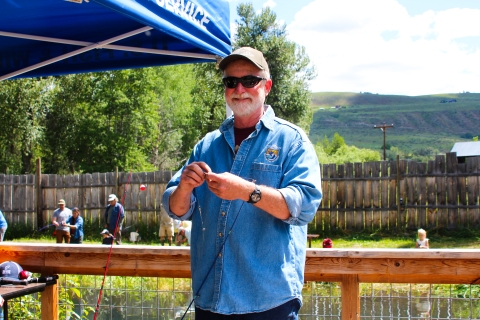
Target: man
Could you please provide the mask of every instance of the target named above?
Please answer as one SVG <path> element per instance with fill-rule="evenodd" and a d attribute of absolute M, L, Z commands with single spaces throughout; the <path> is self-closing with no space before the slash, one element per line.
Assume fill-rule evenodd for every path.
<path fill-rule="evenodd" d="M 58 203 L 59 208 L 54 211 L 52 218 L 52 222 L 56 228 L 55 232 L 56 236 L 56 243 L 61 243 L 64 241 L 69 244 L 71 235 L 70 234 L 70 228 L 67 222 L 71 215 L 72 215 L 72 211 L 66 207 L 65 199 L 60 199 Z"/>
<path fill-rule="evenodd" d="M 174 222 L 173 220 L 163 208 L 162 206 L 160 209 L 160 217 L 159 238 L 162 246 L 165 245 L 165 239 L 167 236 L 169 246 L 173 245 L 172 244 L 172 240 L 174 232 Z"/>
<path fill-rule="evenodd" d="M 124 209 L 122 205 L 118 201 L 118 199 L 115 194 L 110 194 L 108 200 L 109 204 L 106 208 L 104 216 L 105 218 L 105 227 L 115 238 L 115 243 L 120 246 L 121 243 L 121 235 L 122 225 L 124 217 Z"/>
<path fill-rule="evenodd" d="M 252 48 L 245 47 L 237 50 L 220 62 L 219 67 L 224 73 L 225 98 L 234 115 L 225 120 L 218 130 L 209 133 L 195 146 L 187 163 L 170 181 L 162 199 L 166 210 L 173 218 L 192 220 L 191 247 L 191 265 L 196 319 L 297 319 L 301 301 L 307 237 L 307 225 L 313 218 L 321 199 L 321 186 L 319 164 L 313 147 L 304 132 L 295 125 L 275 117 L 273 109 L 264 103 L 272 85 L 267 64 L 262 53 Z"/>

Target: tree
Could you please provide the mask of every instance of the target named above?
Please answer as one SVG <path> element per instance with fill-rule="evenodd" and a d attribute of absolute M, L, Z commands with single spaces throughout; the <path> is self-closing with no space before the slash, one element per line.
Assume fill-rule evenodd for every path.
<path fill-rule="evenodd" d="M 237 9 L 240 20 L 238 24 L 237 35 L 234 43 L 235 47 L 249 46 L 262 51 L 269 65 L 273 86 L 266 102 L 274 108 L 276 115 L 299 125 L 306 129 L 310 126 L 312 114 L 309 107 L 311 96 L 307 83 L 316 76 L 315 68 L 311 64 L 304 48 L 287 39 L 286 24 L 279 24 L 276 20 L 276 15 L 269 7 L 263 8 L 260 14 L 256 14 L 252 4 L 240 4 Z"/>
<path fill-rule="evenodd" d="M 175 169 L 184 158 L 182 147 L 182 125 L 192 112 L 190 93 L 193 85 L 191 66 L 172 66 L 163 67 L 81 74 L 57 77 L 55 85 L 55 103 L 47 116 L 45 137 L 43 147 L 45 172 L 57 173 L 78 172 L 103 172 L 114 171 L 116 166 L 121 170 L 134 170 Z"/>
<path fill-rule="evenodd" d="M 320 164 L 328 164 L 333 163 L 340 164 L 358 162 L 379 161 L 381 157 L 379 152 L 374 150 L 358 148 L 354 146 L 349 146 L 345 143 L 344 138 L 337 133 L 335 133 L 330 142 L 326 136 L 325 136 L 323 140 L 315 145 L 315 148 Z"/>
<path fill-rule="evenodd" d="M 48 79 L 21 79 L 17 80 L 5 80 L 0 83 L 0 122 L 2 126 L 0 133 L 0 172 L 15 174 L 32 173 L 35 169 L 35 159 L 39 153 L 39 142 L 41 139 L 43 128 L 43 119 L 50 105 L 50 89 L 51 81 Z"/>
<path fill-rule="evenodd" d="M 224 89 L 222 81 L 222 72 L 218 69 L 214 63 L 204 63 L 195 65 L 193 69 L 195 76 L 195 86 L 192 92 L 193 96 L 194 112 L 195 116 L 192 120 L 192 128 L 190 140 L 192 141 L 197 140 L 209 132 L 217 129 L 226 117 L 226 105 L 224 97 Z"/>

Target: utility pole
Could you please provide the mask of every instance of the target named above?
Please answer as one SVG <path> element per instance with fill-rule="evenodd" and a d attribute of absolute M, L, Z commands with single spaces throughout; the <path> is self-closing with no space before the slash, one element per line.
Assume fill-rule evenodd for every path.
<path fill-rule="evenodd" d="M 383 125 L 375 125 L 374 128 L 377 129 L 381 129 L 383 132 L 383 160 L 386 160 L 386 132 L 387 128 L 393 128 L 393 124 L 389 125 L 386 125 L 384 121 Z"/>

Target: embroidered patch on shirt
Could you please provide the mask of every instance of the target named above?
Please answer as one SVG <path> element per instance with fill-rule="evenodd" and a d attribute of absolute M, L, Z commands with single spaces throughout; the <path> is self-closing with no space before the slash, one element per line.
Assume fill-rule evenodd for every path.
<path fill-rule="evenodd" d="M 273 162 L 278 159 L 279 155 L 279 147 L 275 145 L 272 145 L 266 150 L 265 155 L 265 159 L 270 162 Z"/>

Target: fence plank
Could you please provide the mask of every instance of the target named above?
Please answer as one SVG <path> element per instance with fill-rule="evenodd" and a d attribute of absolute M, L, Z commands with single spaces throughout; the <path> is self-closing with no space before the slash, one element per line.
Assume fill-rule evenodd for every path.
<path fill-rule="evenodd" d="M 85 200 L 84 213 L 84 218 L 87 218 L 93 221 L 97 220 L 97 222 L 100 228 L 105 226 L 104 225 L 104 221 L 103 220 L 99 221 L 97 216 L 95 219 L 92 215 L 91 209 L 92 193 L 91 187 L 92 183 L 92 178 L 91 174 L 86 174 L 82 175 L 82 185 L 84 189 L 83 191 L 83 195 L 82 195 Z"/>
<path fill-rule="evenodd" d="M 435 177 L 426 177 L 427 191 L 427 205 L 436 205 L 436 192 Z M 433 208 L 427 208 L 426 217 L 427 221 L 426 222 L 428 230 L 436 227 L 436 214 L 435 216 L 436 210 Z M 435 164 L 435 160 L 429 160 L 427 170 L 427 175 L 432 175 L 434 172 Z"/>
<path fill-rule="evenodd" d="M 345 184 L 345 179 L 343 179 L 338 182 L 337 197 L 337 207 L 340 209 L 345 209 L 345 193 L 346 189 Z M 346 211 L 342 210 L 338 212 L 338 227 L 343 230 L 347 229 L 346 228 L 345 219 L 345 212 Z M 344 178 L 345 176 L 345 165 L 338 165 L 337 168 L 337 174 L 339 178 Z"/>
<path fill-rule="evenodd" d="M 412 176 L 410 177 L 406 177 L 407 197 L 407 203 L 408 207 L 406 211 L 407 211 L 407 229 L 415 229 L 417 225 L 416 216 L 416 211 L 415 206 L 417 202 L 416 184 L 417 178 Z M 415 175 L 417 172 L 417 163 L 414 161 L 407 161 L 407 171 L 409 175 Z"/>
<path fill-rule="evenodd" d="M 399 184 L 400 184 L 399 189 L 399 198 L 400 196 L 399 203 L 400 201 L 404 204 L 400 206 L 399 227 L 404 230 L 407 226 L 407 211 L 405 210 L 405 206 L 407 202 L 406 185 L 406 180 L 404 176 L 406 172 L 407 165 L 407 161 L 405 160 L 400 160 L 399 163 L 399 167 L 398 171 L 401 178 Z"/>
<path fill-rule="evenodd" d="M 363 182 L 364 186 L 363 191 L 364 189 L 364 208 L 368 209 L 372 208 L 373 203 L 372 202 L 372 180 L 368 179 L 372 177 L 372 162 L 365 162 L 364 165 L 363 177 L 367 179 Z M 365 225 L 367 230 L 373 230 L 373 212 L 369 210 L 365 210 Z"/>
<path fill-rule="evenodd" d="M 389 221 L 390 225 L 389 226 L 390 230 L 395 229 L 399 227 L 398 221 L 399 217 L 398 218 L 397 195 L 397 161 L 391 161 L 389 165 L 390 165 L 390 177 L 388 194 L 389 206 L 390 209 L 389 214 Z"/>
<path fill-rule="evenodd" d="M 346 230 L 355 230 L 355 220 L 354 199 L 354 195 L 353 180 L 350 179 L 353 178 L 353 163 L 345 163 L 345 203 L 346 212 L 345 210 Z"/>
<path fill-rule="evenodd" d="M 459 206 L 466 206 L 467 202 L 466 177 L 464 176 L 457 176 L 457 187 Z M 461 228 L 468 228 L 467 213 L 467 209 L 460 207 L 458 210 L 458 218 L 456 227 Z M 466 173 L 466 163 L 462 163 L 457 165 L 458 173 Z"/>
<path fill-rule="evenodd" d="M 446 205 L 446 177 L 436 177 L 437 193 L 437 205 L 443 206 Z M 443 228 L 447 227 L 448 217 L 448 213 L 446 208 L 437 208 L 437 228 Z M 446 165 L 445 156 L 441 155 L 436 156 L 434 174 L 445 174 Z"/>
<path fill-rule="evenodd" d="M 37 220 L 38 218 L 37 216 L 36 197 L 37 196 L 36 191 L 35 182 L 36 176 L 32 174 L 26 176 L 27 180 L 26 197 L 25 201 L 26 203 L 26 210 L 28 210 L 30 219 L 29 220 L 29 226 L 33 227 L 34 229 L 38 224 Z"/>
<path fill-rule="evenodd" d="M 4 202 L 5 194 L 5 176 L 4 174 L 0 174 L 0 210 L 5 210 Z"/>
<path fill-rule="evenodd" d="M 8 175 L 5 175 L 5 181 L 4 196 L 3 211 L 8 211 L 9 221 L 14 221 L 14 217 L 12 216 L 13 204 L 12 193 L 13 195 L 12 189 L 13 191 L 13 182 L 14 176 L 10 174 L 6 174 Z"/>
<path fill-rule="evenodd" d="M 469 206 L 477 205 L 478 203 L 479 183 L 478 185 L 479 180 L 477 176 L 468 176 L 467 179 L 467 202 Z M 474 228 L 479 226 L 479 212 L 478 207 L 474 209 L 468 209 L 468 219 L 469 223 L 468 224 L 470 228 Z M 479 172 L 478 167 L 479 162 L 479 158 L 476 157 L 466 158 L 466 171 L 469 173 L 475 174 Z"/>
<path fill-rule="evenodd" d="M 321 210 L 322 208 L 329 209 L 329 193 L 330 191 L 328 177 L 328 171 L 329 165 L 325 164 L 321 166 L 323 167 L 321 174 L 322 174 L 322 200 L 320 206 L 320 211 L 318 211 L 316 215 L 317 219 L 315 223 L 317 230 L 322 230 L 329 233 L 331 225 L 331 212 L 328 210 Z"/>
<path fill-rule="evenodd" d="M 418 205 L 425 206 L 427 202 L 427 196 L 426 177 L 417 177 L 417 183 Z M 417 226 L 422 228 L 426 228 L 427 224 L 426 208 L 420 207 L 417 211 Z M 427 169 L 426 163 L 417 163 L 417 173 L 422 175 L 426 175 Z"/>
<path fill-rule="evenodd" d="M 380 184 L 378 180 L 373 180 L 372 183 L 372 192 L 373 208 L 375 209 L 373 212 L 373 217 L 372 226 L 374 230 L 377 230 L 381 228 L 381 214 L 379 210 L 381 203 L 380 200 Z M 377 161 L 372 163 L 372 177 L 374 178 L 378 178 L 380 173 L 380 162 Z"/>
<path fill-rule="evenodd" d="M 380 184 L 381 194 L 381 228 L 385 230 L 388 230 L 390 225 L 389 219 L 388 202 L 388 193 L 389 181 L 387 180 L 381 180 Z M 388 162 L 383 160 L 380 164 L 380 177 L 385 178 L 389 177 L 388 176 Z"/>
<path fill-rule="evenodd" d="M 21 215 L 18 214 L 20 210 L 20 205 L 19 207 L 20 202 L 19 195 L 22 189 L 22 186 L 20 184 L 20 178 L 21 176 L 14 175 L 12 181 L 12 210 L 15 212 L 12 212 L 12 220 L 14 224 L 25 224 L 23 220 L 22 222 Z"/>
<path fill-rule="evenodd" d="M 337 196 L 338 194 L 337 181 L 330 181 L 330 189 L 329 187 L 330 193 L 330 197 L 329 201 L 331 209 L 336 208 L 338 208 L 338 203 Z M 331 212 L 330 221 L 330 226 L 332 230 L 336 230 L 341 227 L 340 223 L 338 219 L 338 212 L 329 211 Z M 329 166 L 328 173 L 330 178 L 337 178 L 338 176 L 336 165 L 337 164 L 329 164 Z"/>
<path fill-rule="evenodd" d="M 458 204 L 457 195 L 458 197 L 457 181 L 456 177 L 447 176 L 446 180 L 447 190 L 447 203 L 454 206 Z M 458 172 L 457 164 L 457 160 L 456 153 L 447 153 L 446 155 L 447 173 L 453 174 Z M 456 228 L 457 224 L 458 216 L 458 209 L 454 208 L 448 208 L 448 215 L 447 228 L 452 229 Z"/>
<path fill-rule="evenodd" d="M 94 172 L 91 176 L 91 191 L 90 210 L 92 218 L 97 220 L 101 220 L 103 217 L 103 215 L 101 216 L 99 208 L 101 204 L 100 203 L 99 198 L 100 188 L 98 187 L 100 182 L 99 179 L 99 174 Z"/>
<path fill-rule="evenodd" d="M 365 213 L 363 209 L 364 206 L 363 201 L 363 193 L 364 193 L 363 189 L 364 183 L 356 181 L 354 186 L 355 208 L 355 230 L 359 231 L 365 229 Z M 361 178 L 363 173 L 363 168 L 362 163 L 354 163 L 354 178 Z"/>

